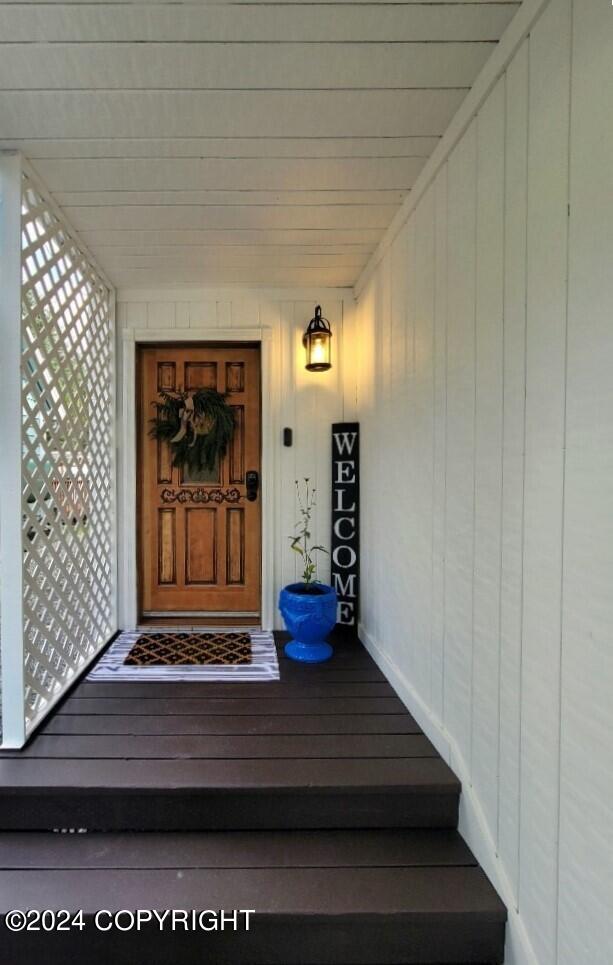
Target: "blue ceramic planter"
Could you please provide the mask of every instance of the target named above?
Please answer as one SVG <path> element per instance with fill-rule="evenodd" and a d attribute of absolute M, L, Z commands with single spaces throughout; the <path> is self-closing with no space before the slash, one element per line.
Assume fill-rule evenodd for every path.
<path fill-rule="evenodd" d="M 285 652 L 288 657 L 301 662 L 314 663 L 325 661 L 331 657 L 333 652 L 332 648 L 324 639 L 336 625 L 337 598 L 336 591 L 330 586 L 323 584 L 317 584 L 318 594 L 307 594 L 299 592 L 304 584 L 294 584 L 286 587 L 280 592 L 279 607 L 287 628 L 293 638 L 285 647 Z"/>

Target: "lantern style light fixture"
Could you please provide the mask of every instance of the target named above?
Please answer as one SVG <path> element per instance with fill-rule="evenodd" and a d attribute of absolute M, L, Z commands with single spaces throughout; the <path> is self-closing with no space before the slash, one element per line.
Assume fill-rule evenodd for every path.
<path fill-rule="evenodd" d="M 332 367 L 331 360 L 331 340 L 332 334 L 329 321 L 322 316 L 321 306 L 317 305 L 315 309 L 315 316 L 311 319 L 303 337 L 303 344 L 306 350 L 306 370 L 319 372 L 328 370 Z"/>

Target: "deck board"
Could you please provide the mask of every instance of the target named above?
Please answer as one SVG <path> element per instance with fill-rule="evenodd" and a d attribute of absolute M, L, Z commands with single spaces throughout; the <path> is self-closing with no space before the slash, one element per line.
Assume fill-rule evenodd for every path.
<path fill-rule="evenodd" d="M 323 735 L 301 736 L 291 735 L 223 736 L 159 736 L 145 735 L 124 737 L 121 741 L 107 734 L 95 736 L 40 736 L 25 750 L 7 754 L 7 758 L 132 759 L 238 759 L 363 758 L 403 758 L 436 757 L 437 753 L 432 744 L 422 735 Z"/>
<path fill-rule="evenodd" d="M 504 916 L 499 901 L 492 892 L 482 871 L 477 867 L 401 868 L 293 868 L 185 869 L 181 877 L 172 869 L 123 869 L 120 889 L 113 869 L 65 869 L 62 878 L 62 898 L 69 906 L 91 912 L 101 908 L 138 908 L 143 895 L 147 895 L 152 908 L 198 908 L 205 894 L 208 908 L 252 908 L 261 914 L 271 913 L 269 895 L 278 895 L 278 908 L 285 914 L 321 914 L 332 907 L 336 915 L 365 915 L 415 913 L 426 915 L 489 912 L 493 921 Z M 5 870 L 0 881 L 0 913 L 13 908 L 58 908 L 57 873 L 39 869 L 36 874 Z"/>
<path fill-rule="evenodd" d="M 248 695 L 243 682 L 234 683 L 221 681 L 215 682 L 140 683 L 134 682 L 83 683 L 71 700 L 90 699 L 155 699 L 196 698 L 200 699 L 257 698 L 281 698 L 285 699 L 304 698 L 364 698 L 395 697 L 395 692 L 387 681 L 337 681 L 318 678 L 304 679 L 284 679 L 280 681 L 247 683 Z"/>
<path fill-rule="evenodd" d="M 234 717 L 226 715 L 167 715 L 163 716 L 141 715 L 54 715 L 41 729 L 41 734 L 74 735 L 194 735 L 249 735 L 268 734 L 289 735 L 346 734 L 351 735 L 374 734 L 420 734 L 420 728 L 409 713 L 389 715 L 368 714 L 288 715 L 242 715 Z"/>
<path fill-rule="evenodd" d="M 406 712 L 400 700 L 394 696 L 377 698 L 361 697 L 348 698 L 342 697 L 323 698 L 304 696 L 223 698 L 214 697 L 194 698 L 179 696 L 168 698 L 147 697 L 143 698 L 132 698 L 127 695 L 111 698 L 86 698 L 71 697 L 63 704 L 59 712 L 63 715 L 80 714 L 142 714 L 157 715 L 178 714 L 195 715 L 200 714 L 251 715 L 263 712 L 267 715 L 284 714 L 352 714 L 356 713 L 401 714 Z M 244 684 L 248 688 L 254 685 Z"/>
<path fill-rule="evenodd" d="M 315 789 L 346 790 L 375 789 L 380 792 L 408 788 L 413 793 L 433 792 L 455 794 L 459 793 L 459 784 L 448 766 L 439 758 L 356 759 L 341 758 L 317 759 L 170 760 L 46 759 L 4 757 L 0 762 L 0 783 L 6 796 L 19 788 L 42 794 L 49 790 L 80 788 L 84 789 L 167 790 L 188 789 L 192 791 L 290 789 L 307 794 Z"/>
<path fill-rule="evenodd" d="M 169 868 L 363 867 L 475 866 L 477 862 L 457 831 L 393 830 L 361 830 L 310 831 L 210 832 L 206 834 L 169 832 L 165 834 L 141 832 L 138 836 L 114 833 L 98 834 L 39 834 L 31 832 L 0 833 L 0 869 Z"/>

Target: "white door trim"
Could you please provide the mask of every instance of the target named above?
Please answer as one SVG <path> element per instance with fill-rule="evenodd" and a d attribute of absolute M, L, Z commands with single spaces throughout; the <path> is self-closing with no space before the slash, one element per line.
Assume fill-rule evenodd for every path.
<path fill-rule="evenodd" d="M 269 394 L 265 388 L 270 385 L 271 373 L 272 329 L 267 327 L 201 329 L 182 332 L 176 328 L 158 329 L 123 329 L 122 386 L 123 390 L 122 443 L 119 503 L 121 507 L 119 544 L 121 549 L 120 614 L 122 628 L 136 627 L 138 619 L 137 550 L 136 527 L 137 516 L 136 413 L 136 347 L 140 344 L 167 342 L 188 343 L 248 341 L 261 344 L 261 397 L 262 441 L 261 464 L 262 548 L 261 622 L 263 630 L 272 630 L 274 619 L 274 510 L 272 413 Z"/>

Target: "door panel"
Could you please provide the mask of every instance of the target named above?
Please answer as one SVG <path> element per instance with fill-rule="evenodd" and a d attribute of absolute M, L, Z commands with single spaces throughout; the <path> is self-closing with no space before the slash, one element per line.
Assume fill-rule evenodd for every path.
<path fill-rule="evenodd" d="M 214 508 L 186 508 L 185 513 L 185 582 L 187 586 L 198 584 L 216 585 L 217 581 L 217 557 L 218 553 L 217 538 L 217 522 L 218 510 Z"/>
<path fill-rule="evenodd" d="M 246 500 L 246 472 L 260 472 L 260 355 L 258 346 L 233 347 L 176 346 L 142 347 L 139 354 L 139 425 L 140 465 L 139 494 L 140 588 L 142 613 L 175 612 L 260 614 L 261 511 L 259 494 L 254 502 Z M 235 415 L 235 433 L 227 454 L 212 471 L 189 472 L 186 467 L 173 468 L 169 445 L 149 438 L 149 428 L 159 390 L 191 390 L 210 387 L 227 394 Z"/>

